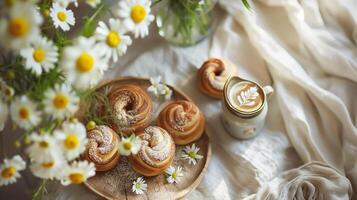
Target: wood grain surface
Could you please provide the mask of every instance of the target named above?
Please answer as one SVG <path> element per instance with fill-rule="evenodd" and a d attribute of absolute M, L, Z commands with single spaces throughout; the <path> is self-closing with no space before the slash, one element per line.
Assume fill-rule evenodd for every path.
<path fill-rule="evenodd" d="M 165 173 L 154 177 L 145 177 L 148 187 L 146 193 L 142 195 L 136 195 L 131 191 L 132 183 L 135 179 L 141 176 L 133 170 L 125 157 L 122 158 L 116 167 L 109 171 L 103 172 L 97 172 L 96 176 L 89 179 L 85 184 L 90 189 L 102 197 L 109 199 L 116 199 L 137 200 L 141 199 L 146 200 L 150 199 L 157 200 L 162 200 L 180 199 L 186 196 L 198 186 L 202 179 L 207 167 L 211 154 L 211 148 L 208 136 L 205 132 L 200 139 L 194 142 L 200 149 L 199 154 L 205 156 L 195 165 L 189 165 L 188 161 L 180 159 L 180 156 L 184 146 L 176 145 L 176 154 L 172 166 L 182 166 L 184 175 L 180 182 L 175 184 L 169 184 L 166 180 Z M 141 87 L 145 90 L 151 85 L 148 79 L 133 77 L 125 77 L 103 82 L 98 88 L 99 91 L 106 87 L 117 87 L 124 84 L 134 84 Z M 156 118 L 161 109 L 167 104 L 167 101 L 156 99 L 152 97 L 154 104 L 154 108 L 153 119 L 151 124 L 155 125 Z M 173 94 L 171 100 L 186 100 L 193 101 L 187 96 L 172 86 L 168 86 L 173 90 Z"/>

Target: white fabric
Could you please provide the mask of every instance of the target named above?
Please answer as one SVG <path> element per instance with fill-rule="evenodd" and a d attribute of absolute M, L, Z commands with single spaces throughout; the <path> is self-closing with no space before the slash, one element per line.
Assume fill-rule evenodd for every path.
<path fill-rule="evenodd" d="M 287 171 L 281 174 L 281 175 L 262 187 L 256 195 L 252 195 L 249 199 L 257 199 L 272 200 L 277 199 L 306 200 L 304 199 L 313 200 L 329 200 L 348 199 L 351 197 L 352 193 L 350 182 L 348 179 L 330 166 L 316 162 L 311 162 L 298 168 Z"/>
<path fill-rule="evenodd" d="M 127 75 L 147 77 L 160 75 L 169 83 L 181 89 L 191 97 L 205 114 L 207 121 L 206 129 L 211 139 L 213 154 L 206 174 L 201 184 L 187 199 L 241 199 L 253 195 L 263 186 L 260 191 L 275 193 L 279 193 L 279 187 L 274 187 L 277 182 L 281 183 L 299 175 L 302 168 L 296 168 L 303 164 L 318 161 L 324 164 L 324 169 L 334 172 L 342 182 L 336 183 L 340 191 L 352 191 L 351 184 L 357 192 L 357 82 L 357 1 L 353 0 L 298 0 L 263 0 L 251 2 L 253 11 L 245 10 L 239 0 L 225 0 L 220 2 L 221 8 L 217 17 L 217 28 L 210 37 L 197 45 L 189 48 L 171 47 L 152 32 L 151 36 L 143 40 L 136 40 L 127 53 L 112 71 L 107 73 L 106 79 Z M 234 139 L 223 129 L 220 119 L 220 103 L 200 93 L 196 84 L 196 70 L 209 56 L 229 59 L 238 66 L 238 73 L 244 78 L 255 80 L 263 85 L 273 85 L 275 92 L 270 100 L 266 127 L 256 138 L 243 141 Z M 73 186 L 68 189 L 60 187 L 54 195 L 59 199 L 93 199 L 97 197 L 82 186 Z M 352 198 L 350 192 L 340 199 Z M 342 178 L 345 174 L 351 183 Z M 319 175 L 325 180 L 324 173 Z M 290 170 L 279 176 L 284 170 Z M 274 188 L 272 191 L 265 188 Z M 290 174 L 288 178 L 284 174 Z M 324 190 L 324 186 L 318 189 Z"/>

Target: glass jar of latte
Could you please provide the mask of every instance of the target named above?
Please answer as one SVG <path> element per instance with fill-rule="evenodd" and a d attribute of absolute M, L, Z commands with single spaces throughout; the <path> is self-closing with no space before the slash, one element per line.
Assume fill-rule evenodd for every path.
<path fill-rule="evenodd" d="M 222 118 L 223 124 L 226 130 L 233 136 L 239 139 L 247 139 L 253 137 L 260 132 L 264 125 L 268 109 L 268 105 L 267 101 L 274 90 L 271 86 L 266 86 L 262 87 L 257 83 L 253 81 L 245 80 L 239 77 L 231 77 L 226 83 L 224 87 L 224 97 L 222 105 Z"/>

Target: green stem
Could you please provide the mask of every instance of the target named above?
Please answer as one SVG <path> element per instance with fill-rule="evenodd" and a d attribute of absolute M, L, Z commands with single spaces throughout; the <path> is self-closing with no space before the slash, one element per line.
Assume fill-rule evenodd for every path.
<path fill-rule="evenodd" d="M 33 193 L 32 200 L 36 200 L 40 199 L 43 193 L 43 192 L 45 189 L 46 184 L 47 180 L 43 180 L 41 184 L 35 193 L 34 194 Z"/>

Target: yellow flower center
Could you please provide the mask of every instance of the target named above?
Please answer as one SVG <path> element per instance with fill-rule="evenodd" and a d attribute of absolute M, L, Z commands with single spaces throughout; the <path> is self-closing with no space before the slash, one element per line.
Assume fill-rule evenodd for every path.
<path fill-rule="evenodd" d="M 146 11 L 144 7 L 145 6 L 140 5 L 136 5 L 132 7 L 131 12 L 131 17 L 134 22 L 138 24 L 139 23 L 143 21 L 145 19 L 146 15 Z"/>
<path fill-rule="evenodd" d="M 33 54 L 33 57 L 35 61 L 39 63 L 43 61 L 45 59 L 46 55 L 45 51 L 43 49 L 39 48 L 40 49 L 36 49 Z"/>
<path fill-rule="evenodd" d="M 126 150 L 130 150 L 132 147 L 132 143 L 128 142 L 126 143 L 124 143 L 124 147 Z"/>
<path fill-rule="evenodd" d="M 49 147 L 49 143 L 45 141 L 41 141 L 38 143 L 41 148 L 48 148 Z"/>
<path fill-rule="evenodd" d="M 94 65 L 94 60 L 93 56 L 85 52 L 81 54 L 76 61 L 76 67 L 78 71 L 83 73 L 91 71 Z"/>
<path fill-rule="evenodd" d="M 53 105 L 58 109 L 62 109 L 66 108 L 69 103 L 69 98 L 66 96 L 62 94 L 58 94 L 58 96 L 57 94 L 53 100 Z"/>
<path fill-rule="evenodd" d="M 196 153 L 192 151 L 191 150 L 188 154 L 189 157 L 192 158 L 196 158 Z"/>
<path fill-rule="evenodd" d="M 11 36 L 16 37 L 21 37 L 27 34 L 29 30 L 29 23 L 27 19 L 23 18 L 13 18 L 15 19 L 11 19 L 8 24 L 8 31 Z"/>
<path fill-rule="evenodd" d="M 120 44 L 121 40 L 119 35 L 115 32 L 111 31 L 107 36 L 106 41 L 109 46 L 115 48 L 113 47 L 117 47 Z"/>
<path fill-rule="evenodd" d="M 84 177 L 82 173 L 71 173 L 69 176 L 70 181 L 74 184 L 79 184 L 83 182 L 84 181 Z"/>
<path fill-rule="evenodd" d="M 21 107 L 19 110 L 19 115 L 21 119 L 25 120 L 29 118 L 29 114 L 30 114 L 29 110 L 25 107 Z"/>
<path fill-rule="evenodd" d="M 96 123 L 93 121 L 89 121 L 86 126 L 87 130 L 91 130 L 95 128 L 96 127 Z"/>
<path fill-rule="evenodd" d="M 48 162 L 42 163 L 42 167 L 48 169 L 49 169 L 53 167 L 55 163 L 51 161 L 52 162 Z"/>
<path fill-rule="evenodd" d="M 172 178 L 175 179 L 177 178 L 177 173 L 175 172 L 172 173 Z"/>
<path fill-rule="evenodd" d="M 12 177 L 16 172 L 16 168 L 12 166 L 6 168 L 2 171 L 1 175 L 3 178 L 8 179 Z"/>
<path fill-rule="evenodd" d="M 79 143 L 79 141 L 77 135 L 73 134 L 69 134 L 64 141 L 64 143 L 65 147 L 69 149 L 73 149 L 77 147 Z"/>
<path fill-rule="evenodd" d="M 61 21 L 63 22 L 66 21 L 67 17 L 66 13 L 62 11 L 61 11 L 57 13 L 57 18 Z"/>

